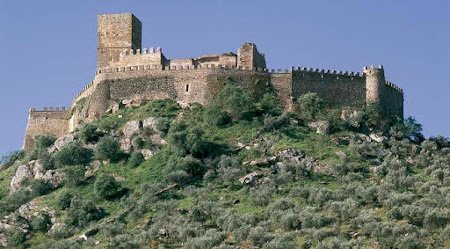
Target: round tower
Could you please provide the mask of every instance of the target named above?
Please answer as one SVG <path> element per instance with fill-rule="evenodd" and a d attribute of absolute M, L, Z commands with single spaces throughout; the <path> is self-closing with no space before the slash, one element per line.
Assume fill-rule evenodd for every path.
<path fill-rule="evenodd" d="M 382 96 L 385 79 L 383 66 L 380 66 L 376 67 L 373 66 L 369 67 L 364 67 L 364 68 L 363 72 L 365 76 L 366 92 L 366 103 L 369 104 L 376 104 L 381 102 L 381 98 Z"/>

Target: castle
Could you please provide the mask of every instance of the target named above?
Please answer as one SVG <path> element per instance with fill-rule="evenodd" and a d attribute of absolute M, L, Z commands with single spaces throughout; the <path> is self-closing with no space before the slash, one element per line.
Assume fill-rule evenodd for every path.
<path fill-rule="evenodd" d="M 166 59 L 161 48 L 142 49 L 142 23 L 132 13 L 125 14 L 98 15 L 98 48 L 96 77 L 75 97 L 71 108 L 45 108 L 41 110 L 30 108 L 27 127 L 23 146 L 26 151 L 32 147 L 34 136 L 41 134 L 49 134 L 60 136 L 74 130 L 79 123 L 92 121 L 113 110 L 124 100 L 150 100 L 172 98 L 182 104 L 196 103 L 205 104 L 211 102 L 221 89 L 228 82 L 233 82 L 257 95 L 262 94 L 269 85 L 284 108 L 291 109 L 296 98 L 303 94 L 310 92 L 317 92 L 325 102 L 331 106 L 341 108 L 350 108 L 363 104 L 375 104 L 385 117 L 403 117 L 403 92 L 399 87 L 385 80 L 384 67 L 364 67 L 362 72 L 348 72 L 300 67 L 281 70 L 270 70 L 266 68 L 265 55 L 259 52 L 254 43 L 244 43 L 236 52 L 206 55 L 196 58 Z"/>

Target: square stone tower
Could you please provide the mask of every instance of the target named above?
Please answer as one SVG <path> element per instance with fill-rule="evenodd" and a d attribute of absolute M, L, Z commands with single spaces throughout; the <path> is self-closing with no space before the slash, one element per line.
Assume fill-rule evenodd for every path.
<path fill-rule="evenodd" d="M 126 13 L 122 14 L 114 14 L 98 15 L 98 41 L 97 68 L 101 68 L 108 67 L 111 62 L 119 60 L 120 53 L 125 50 L 134 49 L 132 50 L 141 49 L 142 24 L 140 20 L 130 13 Z"/>

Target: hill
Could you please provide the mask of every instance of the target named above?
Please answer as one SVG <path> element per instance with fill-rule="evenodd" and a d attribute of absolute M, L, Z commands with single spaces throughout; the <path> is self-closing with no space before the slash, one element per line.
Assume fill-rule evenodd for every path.
<path fill-rule="evenodd" d="M 92 123 L 81 125 L 74 133 L 58 138 L 38 136 L 33 151 L 13 153 L 1 167 L 0 179 L 0 239 L 2 246 L 12 248 L 308 248 L 450 248 L 450 179 L 450 142 L 442 137 L 426 139 L 420 134 L 422 127 L 411 118 L 389 122 L 381 120 L 370 106 L 361 111 L 329 109 L 315 94 L 307 93 L 297 100 L 297 112 L 285 112 L 278 106 L 275 98 L 269 94 L 258 100 L 252 99 L 239 87 L 227 84 L 212 104 L 206 106 L 194 105 L 180 107 L 174 100 L 159 100 L 125 108 Z"/>

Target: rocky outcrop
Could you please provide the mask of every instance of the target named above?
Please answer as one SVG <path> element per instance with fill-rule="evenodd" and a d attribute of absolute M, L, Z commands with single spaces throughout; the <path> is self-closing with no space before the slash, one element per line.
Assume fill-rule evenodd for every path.
<path fill-rule="evenodd" d="M 58 138 L 50 148 L 48 148 L 48 152 L 51 154 L 62 149 L 64 147 L 75 140 L 75 138 L 73 134 L 67 134 Z"/>
<path fill-rule="evenodd" d="M 134 121 L 130 121 L 125 124 L 122 130 L 123 137 L 120 142 L 121 144 L 121 149 L 125 152 L 130 152 L 132 148 L 132 139 L 133 135 L 137 133 L 141 130 L 142 126 L 142 122 L 138 120 L 132 120 Z"/>
<path fill-rule="evenodd" d="M 35 160 L 23 165 L 19 166 L 14 175 L 10 183 L 10 188 L 11 192 L 15 192 L 21 187 L 24 180 L 29 179 L 37 179 L 37 180 L 41 179 L 48 183 L 53 187 L 57 187 L 62 184 L 64 178 L 64 174 L 60 169 L 54 170 L 50 170 L 46 171 L 43 166 L 41 160 Z"/>

